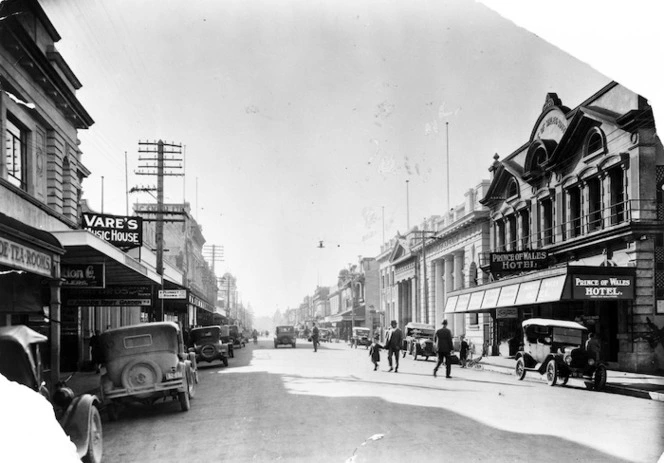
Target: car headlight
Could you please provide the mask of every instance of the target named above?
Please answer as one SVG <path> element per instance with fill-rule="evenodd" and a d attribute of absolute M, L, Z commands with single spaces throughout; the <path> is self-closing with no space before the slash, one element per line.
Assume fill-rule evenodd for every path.
<path fill-rule="evenodd" d="M 593 358 L 589 358 L 588 361 L 588 365 L 593 366 L 595 364 L 595 360 Z"/>
<path fill-rule="evenodd" d="M 567 365 L 571 365 L 572 361 L 572 360 L 571 356 L 566 356 L 565 355 L 564 360 Z"/>

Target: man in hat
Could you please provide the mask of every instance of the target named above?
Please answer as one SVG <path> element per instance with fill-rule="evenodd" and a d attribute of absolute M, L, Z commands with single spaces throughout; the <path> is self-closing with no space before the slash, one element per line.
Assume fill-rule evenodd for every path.
<path fill-rule="evenodd" d="M 394 372 L 397 373 L 399 365 L 399 355 L 401 348 L 403 340 L 403 335 L 401 330 L 397 327 L 397 323 L 395 320 L 391 320 L 391 329 L 386 340 L 384 348 L 387 350 L 388 362 L 390 367 L 388 371 L 393 371 L 392 355 L 394 355 L 395 361 L 395 365 Z"/>
<path fill-rule="evenodd" d="M 453 346 L 451 331 L 447 327 L 447 320 L 443 320 L 441 328 L 435 332 L 434 343 L 437 345 L 438 361 L 436 366 L 433 371 L 433 376 L 437 377 L 437 371 L 441 364 L 445 361 L 446 371 L 446 378 L 451 378 L 451 354 L 454 349 Z"/>

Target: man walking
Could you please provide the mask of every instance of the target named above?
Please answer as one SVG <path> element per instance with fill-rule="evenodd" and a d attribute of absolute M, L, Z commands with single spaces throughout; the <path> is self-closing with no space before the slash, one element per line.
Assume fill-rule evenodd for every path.
<path fill-rule="evenodd" d="M 384 348 L 387 350 L 388 362 L 390 366 L 389 371 L 393 371 L 392 355 L 394 355 L 395 361 L 395 365 L 394 372 L 397 373 L 399 365 L 399 355 L 403 339 L 402 331 L 397 327 L 397 323 L 394 319 L 391 322 L 391 328 L 388 334 Z"/>
<path fill-rule="evenodd" d="M 450 355 L 453 350 L 452 333 L 447 327 L 447 320 L 443 320 L 441 328 L 435 332 L 434 343 L 437 345 L 438 361 L 436 366 L 433 371 L 433 376 L 437 377 L 437 371 L 444 360 L 446 368 L 446 378 L 451 378 L 451 355 Z"/>
<path fill-rule="evenodd" d="M 313 325 L 312 334 L 312 343 L 313 341 L 314 352 L 317 352 L 317 349 L 319 341 L 319 330 L 314 321 Z"/>

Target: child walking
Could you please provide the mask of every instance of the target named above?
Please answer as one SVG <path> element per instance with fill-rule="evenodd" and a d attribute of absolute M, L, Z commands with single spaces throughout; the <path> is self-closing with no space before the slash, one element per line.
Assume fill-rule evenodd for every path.
<path fill-rule="evenodd" d="M 378 370 L 378 364 L 380 360 L 380 351 L 384 347 L 378 343 L 378 335 L 375 335 L 369 350 L 369 355 L 374 365 L 374 371 Z"/>

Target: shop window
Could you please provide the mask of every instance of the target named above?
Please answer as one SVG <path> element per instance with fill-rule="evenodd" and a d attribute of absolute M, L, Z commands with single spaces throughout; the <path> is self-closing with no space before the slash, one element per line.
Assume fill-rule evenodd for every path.
<path fill-rule="evenodd" d="M 570 239 L 581 235 L 581 191 L 579 187 L 575 187 L 567 190 L 569 208 L 568 215 Z"/>
<path fill-rule="evenodd" d="M 553 214 L 553 203 L 551 198 L 544 198 L 540 203 L 540 208 L 542 216 L 542 233 L 541 233 L 543 245 L 548 245 L 553 243 L 553 229 L 554 225 Z"/>
<path fill-rule="evenodd" d="M 601 194 L 601 183 L 599 178 L 595 177 L 587 181 L 588 201 L 588 232 L 599 230 L 602 225 Z"/>
<path fill-rule="evenodd" d="M 622 167 L 618 167 L 610 170 L 608 174 L 610 182 L 610 204 L 611 211 L 610 223 L 613 225 L 624 222 L 625 218 L 625 209 L 624 174 Z"/>
<path fill-rule="evenodd" d="M 471 313 L 467 314 L 467 324 L 470 325 L 477 325 L 479 324 L 478 319 L 478 313 Z"/>
<path fill-rule="evenodd" d="M 15 122 L 11 118 L 7 118 L 6 125 L 6 144 L 5 163 L 7 170 L 7 180 L 14 185 L 26 191 L 27 187 L 26 181 L 27 177 L 26 165 L 27 153 L 27 131 L 23 129 Z"/>

